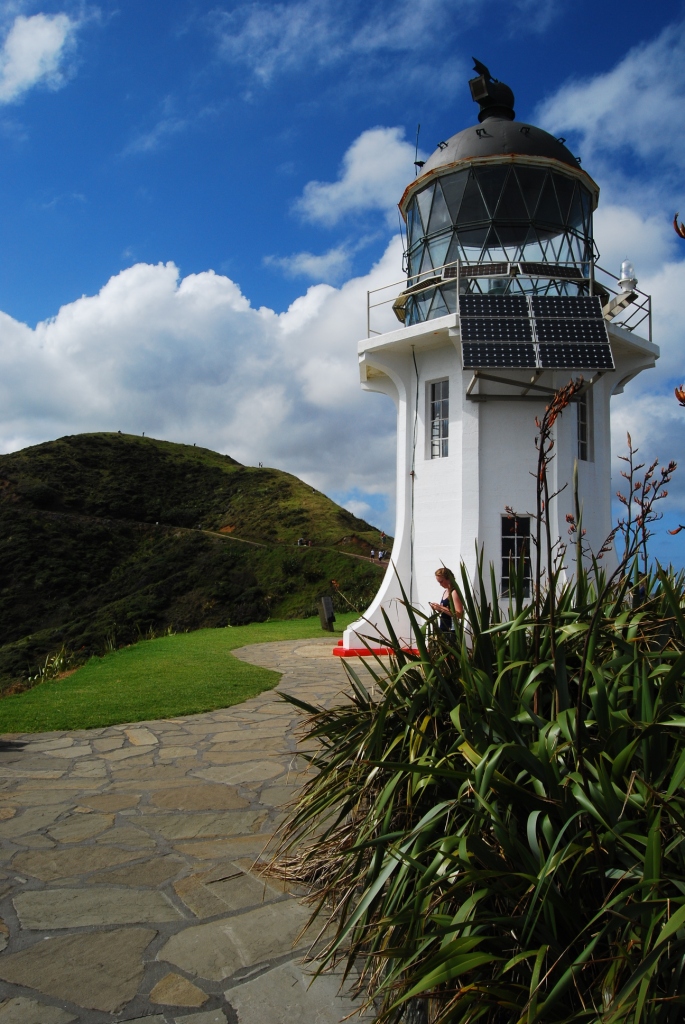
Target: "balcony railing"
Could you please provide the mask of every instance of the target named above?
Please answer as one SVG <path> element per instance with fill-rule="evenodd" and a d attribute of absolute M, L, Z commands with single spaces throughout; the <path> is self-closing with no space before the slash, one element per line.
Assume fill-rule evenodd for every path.
<path fill-rule="evenodd" d="M 455 309 L 458 305 L 457 298 L 475 281 L 491 282 L 499 280 L 500 286 L 485 288 L 491 293 L 496 290 L 501 294 L 510 291 L 511 283 L 527 279 L 555 281 L 585 285 L 587 294 L 599 294 L 606 319 L 631 332 L 640 329 L 639 334 L 652 342 L 652 322 L 651 297 L 636 287 L 626 291 L 621 288 L 617 276 L 593 263 L 574 264 L 546 263 L 529 261 L 468 263 L 457 261 L 391 283 L 367 292 L 367 337 L 376 336 L 395 329 L 401 324 L 407 300 L 440 288 L 444 296 L 446 289 L 454 289 Z M 521 291 L 528 294 L 532 290 L 523 287 Z"/>

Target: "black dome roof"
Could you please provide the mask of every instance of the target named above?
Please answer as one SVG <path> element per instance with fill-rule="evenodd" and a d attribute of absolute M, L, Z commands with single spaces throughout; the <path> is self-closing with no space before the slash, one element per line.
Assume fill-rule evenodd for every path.
<path fill-rule="evenodd" d="M 438 147 L 420 170 L 422 176 L 443 166 L 471 158 L 515 154 L 531 157 L 539 157 L 556 160 L 578 170 L 579 162 L 563 143 L 547 132 L 535 126 L 507 119 L 488 116 L 481 125 L 469 127 L 459 132 Z"/>

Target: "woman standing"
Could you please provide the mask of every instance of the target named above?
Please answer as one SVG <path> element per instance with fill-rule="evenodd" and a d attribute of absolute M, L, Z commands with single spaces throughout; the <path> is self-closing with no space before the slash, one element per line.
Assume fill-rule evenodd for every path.
<path fill-rule="evenodd" d="M 442 632 L 454 632 L 456 624 L 454 618 L 461 619 L 463 615 L 463 606 L 457 590 L 454 576 L 451 570 L 443 566 L 437 570 L 435 574 L 437 582 L 443 587 L 443 595 L 440 603 L 431 602 L 430 607 L 434 610 L 440 612 L 439 627 Z"/>

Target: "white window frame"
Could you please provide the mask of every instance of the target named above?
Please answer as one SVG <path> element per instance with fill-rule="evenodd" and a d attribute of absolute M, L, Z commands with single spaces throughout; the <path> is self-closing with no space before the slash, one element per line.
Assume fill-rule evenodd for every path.
<path fill-rule="evenodd" d="M 502 597 L 509 597 L 512 592 L 511 586 L 512 572 L 517 570 L 516 562 L 523 552 L 525 573 L 523 597 L 530 597 L 532 582 L 531 537 L 531 516 L 510 516 L 504 513 L 501 517 L 500 534 L 501 569 L 500 576 L 500 592 Z M 505 541 L 510 542 L 513 537 L 515 554 L 513 560 L 510 552 L 505 552 Z M 519 534 L 519 523 L 523 526 L 524 520 L 527 524 L 527 532 L 522 530 Z M 525 544 L 527 550 L 523 550 Z"/>
<path fill-rule="evenodd" d="M 426 458 L 431 460 L 449 458 L 449 439 L 450 427 L 449 402 L 450 380 L 448 376 L 427 382 L 426 387 Z M 447 416 L 433 417 L 433 408 L 436 401 L 447 402 Z M 447 396 L 434 400 L 434 390 L 437 385 L 447 385 Z M 438 426 L 438 436 L 434 438 L 433 432 L 436 422 Z M 445 425 L 446 432 L 442 433 Z"/>
<path fill-rule="evenodd" d="M 576 402 L 576 454 L 579 461 L 594 462 L 594 416 L 592 388 L 588 388 L 581 394 Z"/>

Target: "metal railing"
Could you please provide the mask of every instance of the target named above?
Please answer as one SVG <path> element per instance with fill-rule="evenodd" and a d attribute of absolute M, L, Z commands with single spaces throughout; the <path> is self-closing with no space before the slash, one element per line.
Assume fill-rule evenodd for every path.
<path fill-rule="evenodd" d="M 636 287 L 627 292 L 616 286 L 620 278 L 592 262 L 579 263 L 546 263 L 520 260 L 514 261 L 468 263 L 458 260 L 367 291 L 367 339 L 400 327 L 402 323 L 389 317 L 387 307 L 401 305 L 408 298 L 426 293 L 438 288 L 455 288 L 455 309 L 463 284 L 475 280 L 514 280 L 523 278 L 567 282 L 586 283 L 589 294 L 599 294 L 606 319 L 631 332 L 646 323 L 648 340 L 652 342 L 652 320 L 651 297 Z M 384 314 L 385 325 L 379 322 L 381 309 Z M 380 297 L 389 292 L 389 297 Z"/>

